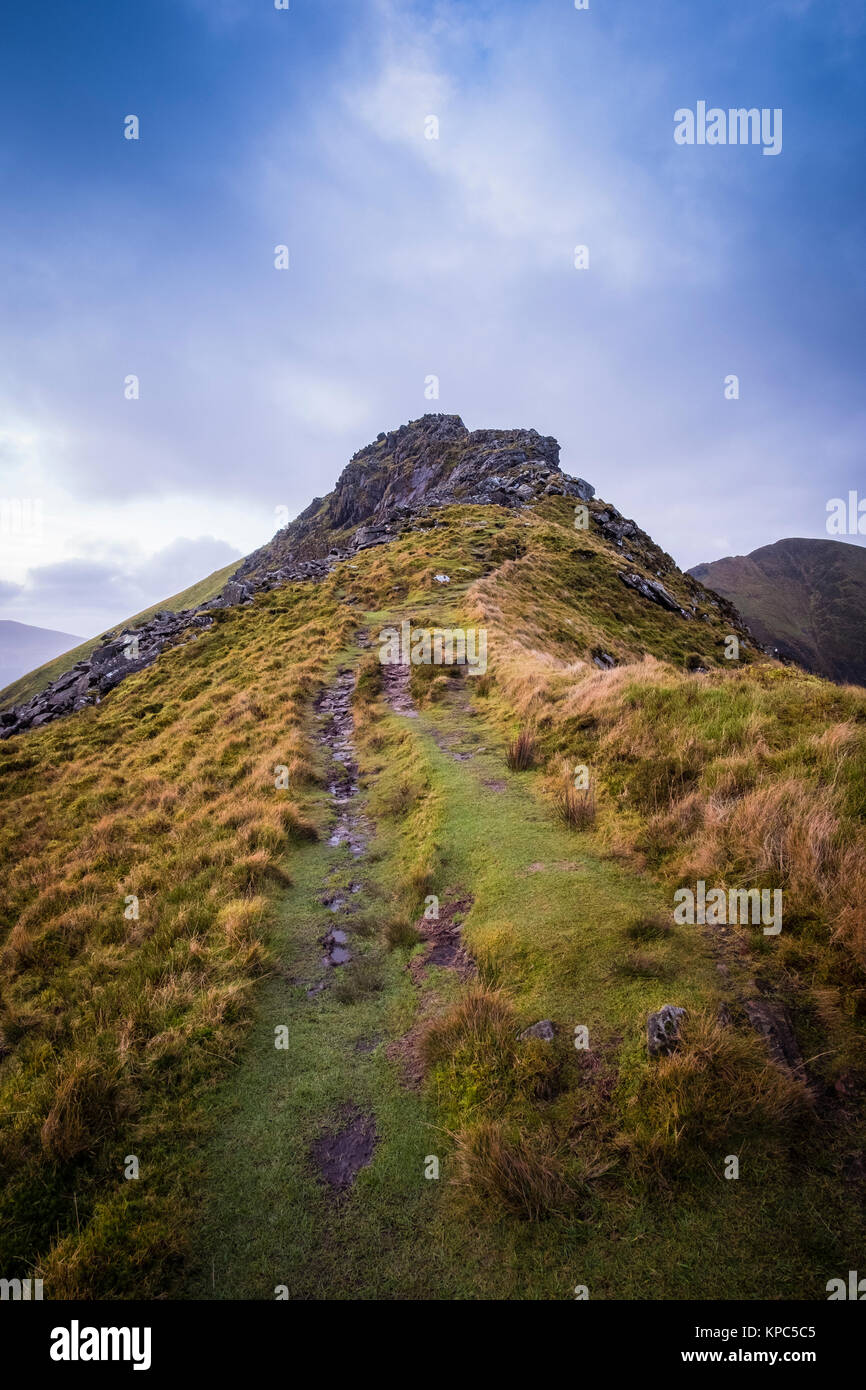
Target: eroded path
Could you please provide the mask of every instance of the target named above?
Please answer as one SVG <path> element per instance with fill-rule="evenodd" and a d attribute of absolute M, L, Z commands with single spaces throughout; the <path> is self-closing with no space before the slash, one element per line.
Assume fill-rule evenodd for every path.
<path fill-rule="evenodd" d="M 468 679 L 452 681 L 442 702 L 415 710 L 404 671 L 385 679 L 380 751 L 359 753 L 350 716 L 356 664 L 347 661 L 317 705 L 315 730 L 332 771 L 326 789 L 327 836 L 295 853 L 275 942 L 282 969 L 262 987 L 258 1020 L 242 1063 L 215 1101 L 217 1132 L 207 1159 L 206 1209 L 187 1292 L 199 1297 L 272 1299 L 280 1286 L 294 1299 L 379 1299 L 570 1298 L 575 1283 L 587 1283 L 597 1298 L 765 1297 L 761 1262 L 748 1247 L 750 1227 L 766 1229 L 767 1212 L 778 1201 L 779 1250 L 792 1293 L 811 1273 L 785 1218 L 784 1195 L 707 1177 L 708 1190 L 687 1194 L 673 1207 L 625 1190 L 597 1208 L 590 1232 L 570 1222 L 470 1221 L 455 1207 L 449 1188 L 451 1143 L 423 1081 L 416 1043 L 425 1018 L 463 988 L 481 961 L 487 978 L 506 986 L 524 1025 L 551 1018 L 562 1033 L 585 1025 L 598 1055 L 640 1047 L 640 1019 L 668 999 L 701 1008 L 718 977 L 709 948 L 683 934 L 653 949 L 653 960 L 629 963 L 628 923 L 663 906 L 658 887 L 605 855 L 599 844 L 556 823 L 528 777 L 506 771 L 502 745 Z M 424 773 L 445 811 L 435 837 L 440 860 L 439 919 L 417 923 L 422 942 L 413 949 L 388 949 L 382 937 L 400 818 L 384 823 L 365 793 L 389 767 L 392 734 Z M 425 1177 L 429 1157 L 440 1159 L 440 1179 Z M 286 1029 L 287 1047 L 275 1047 L 275 1028 Z"/>

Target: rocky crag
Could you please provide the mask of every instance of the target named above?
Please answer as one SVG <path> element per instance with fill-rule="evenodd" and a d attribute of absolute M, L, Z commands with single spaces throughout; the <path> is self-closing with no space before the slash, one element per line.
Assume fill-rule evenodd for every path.
<path fill-rule="evenodd" d="M 6 738 L 97 703 L 127 676 L 150 665 L 166 647 L 179 645 L 213 623 L 212 610 L 252 603 L 255 594 L 291 582 L 320 579 L 337 564 L 370 547 L 388 543 L 406 532 L 435 525 L 435 510 L 454 504 L 523 508 L 544 498 L 564 496 L 586 505 L 592 525 L 620 552 L 630 567 L 638 565 L 648 574 L 631 569 L 621 571 L 622 582 L 649 600 L 685 618 L 694 617 L 660 581 L 669 573 L 680 574 L 674 562 L 648 535 L 609 504 L 597 502 L 592 484 L 562 472 L 557 441 L 534 430 L 468 430 L 459 416 L 431 414 L 384 434 L 354 455 L 328 496 L 316 499 L 267 544 L 246 558 L 217 597 L 197 608 L 174 613 L 164 610 L 141 626 L 107 634 L 101 646 L 25 704 L 0 712 L 0 738 Z M 742 632 L 743 624 L 735 608 L 688 576 L 679 576 L 695 600 L 718 608 Z"/>

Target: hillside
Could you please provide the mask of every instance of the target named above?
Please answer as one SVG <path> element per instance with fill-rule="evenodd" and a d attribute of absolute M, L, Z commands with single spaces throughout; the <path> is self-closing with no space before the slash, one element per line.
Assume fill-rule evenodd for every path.
<path fill-rule="evenodd" d="M 826 1279 L 858 1266 L 864 1239 L 866 936 L 858 904 L 866 883 L 866 695 L 777 664 L 754 649 L 734 610 L 676 567 L 640 528 L 559 468 L 556 444 L 530 432 L 468 432 L 452 417 L 426 417 L 370 446 L 307 518 L 302 557 L 285 531 L 242 566 L 198 625 L 87 707 L 0 742 L 3 872 L 0 882 L 0 1269 L 39 1272 L 48 1297 L 352 1298 L 573 1298 L 579 1285 L 593 1298 L 823 1298 Z M 768 936 L 759 924 L 684 925 L 674 917 L 674 893 L 701 882 L 784 893 L 784 929 Z M 408 622 L 410 634 L 462 631 L 477 661 L 391 665 L 379 658 Z M 649 1045 L 663 1004 L 685 1009 L 659 1056 Z M 739 1181 L 724 1180 L 730 1155 L 739 1156 Z"/>
<path fill-rule="evenodd" d="M 87 660 L 105 639 L 104 634 L 89 639 L 70 649 L 65 649 L 60 655 L 30 671 L 0 690 L 0 710 L 25 702 L 70 670 L 77 663 Z M 238 562 L 232 562 L 189 588 L 129 618 L 119 630 L 138 627 L 150 620 L 161 610 L 176 612 L 202 604 L 218 594 L 237 567 Z"/>
<path fill-rule="evenodd" d="M 71 634 L 9 620 L 0 620 L 0 688 L 20 678 L 23 674 L 69 650 L 70 645 L 80 640 Z"/>
<path fill-rule="evenodd" d="M 689 572 L 704 585 L 723 595 L 739 609 L 758 639 L 782 657 L 830 680 L 866 684 L 866 548 L 835 540 L 791 538 L 758 549 L 746 556 L 729 557 L 694 567 Z"/>

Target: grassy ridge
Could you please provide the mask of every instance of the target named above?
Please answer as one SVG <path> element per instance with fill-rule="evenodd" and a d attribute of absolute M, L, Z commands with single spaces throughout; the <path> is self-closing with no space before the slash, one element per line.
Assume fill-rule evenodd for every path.
<path fill-rule="evenodd" d="M 76 663 L 89 657 L 102 640 L 100 636 L 95 636 L 21 677 L 0 691 L 0 709 L 25 702 L 73 667 Z M 118 629 L 136 627 L 146 622 L 162 609 L 177 612 L 200 605 L 218 595 L 241 561 L 234 561 L 181 592 L 148 608 L 117 625 Z"/>
<path fill-rule="evenodd" d="M 315 832 L 298 805 L 310 774 L 302 723 L 319 675 L 348 622 L 320 592 L 288 588 L 255 609 L 220 614 L 216 626 L 125 683 L 97 709 L 2 745 L 2 798 L 16 813 L 4 816 L 1 906 L 6 927 L 0 957 L 0 1112 L 0 1153 L 6 1174 L 2 1197 L 2 1267 L 14 1270 L 39 1266 L 54 1297 L 125 1291 L 151 1295 L 180 1250 L 205 1096 L 227 1065 L 249 1022 L 252 983 L 271 966 L 265 938 L 272 900 L 289 879 L 292 844 Z M 125 1156 L 141 1160 L 141 1181 L 124 1180 Z M 287 767 L 292 791 L 275 790 L 275 767 Z"/>
<path fill-rule="evenodd" d="M 317 585 L 291 585 L 218 617 L 217 625 L 122 684 L 101 706 L 0 745 L 4 875 L 0 889 L 0 1161 L 11 1177 L 0 1200 L 0 1264 L 9 1275 L 38 1270 L 51 1297 L 194 1292 L 268 1297 L 284 1281 L 301 1296 L 566 1297 L 579 1281 L 606 1297 L 820 1296 L 823 1278 L 856 1265 L 863 1220 L 844 1166 L 864 1140 L 861 1108 L 863 980 L 855 888 L 863 856 L 864 696 L 746 657 L 735 671 L 724 657 L 725 626 L 717 613 L 687 621 L 643 600 L 619 582 L 620 555 L 594 532 L 575 534 L 568 506 L 552 502 L 535 513 L 452 507 L 433 529 L 360 554 Z M 289 983 L 318 952 L 320 884 L 337 856 L 310 836 L 325 818 L 322 765 L 310 740 L 312 699 L 350 650 L 355 631 L 410 616 L 416 624 L 451 623 L 464 614 L 488 627 L 491 670 L 483 684 L 417 674 L 418 721 L 386 711 L 374 661 L 364 664 L 355 711 L 366 805 L 376 832 L 364 974 L 313 1005 Z M 672 888 L 698 872 L 740 885 L 779 883 L 786 891 L 786 928 L 777 943 L 747 929 L 738 934 L 759 984 L 788 1003 L 820 1094 L 809 1124 L 752 1037 L 714 1024 L 726 991 L 706 940 L 688 930 L 652 935 Z M 354 1094 L 375 1113 L 381 1146 L 339 1221 L 309 1172 L 309 1143 Z M 428 892 L 471 898 L 464 934 L 482 973 L 474 993 L 447 972 L 431 973 L 432 1002 L 407 976 L 413 938 L 401 931 Z M 650 1068 L 640 1037 L 647 1010 L 667 1001 L 690 1004 L 694 1021 L 680 1060 Z M 556 787 L 576 761 L 589 765 L 596 794 L 594 828 L 579 833 L 556 817 Z M 385 1049 L 355 1055 L 354 1043 L 373 1031 L 402 1047 L 416 1025 L 426 1089 L 409 1095 Z M 519 728 L 532 730 L 536 770 L 510 774 L 505 747 Z M 515 1048 L 517 1029 L 544 1015 L 562 1025 L 558 1043 Z M 290 1022 L 291 1068 L 274 1077 L 273 1019 Z M 743 1140 L 748 1178 L 725 1184 L 719 1164 Z M 574 1025 L 586 1024 L 597 1051 L 588 1069 L 569 1042 Z M 424 1181 L 423 1158 L 440 1153 L 444 1182 Z M 591 664 L 595 647 L 622 663 L 607 673 Z M 140 1157 L 142 1179 L 123 1180 L 128 1154 Z M 275 766 L 289 768 L 290 791 L 275 789 Z M 692 596 L 674 575 L 665 580 L 685 605 Z M 140 899 L 138 919 L 123 915 L 130 895 Z"/>
<path fill-rule="evenodd" d="M 770 1065 L 755 1036 L 712 1022 L 726 992 L 706 941 L 692 930 L 644 933 L 664 910 L 665 888 L 607 856 L 600 836 L 575 835 L 552 819 L 542 773 L 509 774 L 491 695 L 473 698 L 474 682 L 420 683 L 420 718 L 391 715 L 380 698 L 374 670 L 364 665 L 356 706 L 365 806 L 375 821 L 374 880 L 362 906 L 372 934 L 353 947 L 380 966 L 373 989 L 325 994 L 312 1003 L 283 980 L 269 983 L 252 1043 L 220 1099 L 219 1124 L 207 1157 L 206 1217 L 196 1240 L 195 1296 L 271 1298 L 278 1283 L 294 1298 L 570 1298 L 580 1282 L 597 1298 L 818 1297 L 828 1276 L 857 1250 L 864 1228 L 856 1194 L 839 1181 L 840 1137 L 805 1111 L 803 1091 Z M 419 954 L 410 942 L 387 948 L 391 904 L 410 902 L 414 866 L 433 865 L 429 887 L 446 903 L 473 890 L 463 936 L 481 966 L 481 980 L 463 986 L 451 971 L 431 968 L 420 983 L 406 968 Z M 350 1193 L 336 1203 L 317 1180 L 310 1146 L 348 1106 L 360 1107 L 374 1116 L 379 1147 Z M 314 845 L 302 852 L 307 866 L 287 895 L 279 929 L 288 976 L 314 968 L 324 911 L 309 911 L 325 866 L 341 853 Z M 641 1043 L 645 1013 L 672 995 L 691 1008 L 695 1025 L 679 1059 L 649 1065 Z M 556 1019 L 561 1034 L 554 1045 L 518 1041 L 518 1030 L 541 1017 Z M 423 1055 L 428 1075 L 420 1093 L 401 1082 L 406 1051 Z M 288 1022 L 291 1049 L 283 1061 L 273 1048 L 273 1022 Z M 721 1173 L 731 1151 L 743 1159 L 741 1181 L 726 1184 Z M 591 1050 L 582 1056 L 571 1044 L 576 1022 L 589 1027 Z M 431 1153 L 441 1162 L 438 1182 L 423 1177 Z M 432 608 L 429 616 L 454 621 L 453 603 Z M 381 1040 L 371 1053 L 356 1051 L 370 1037 Z M 402 809 L 408 782 L 413 786 L 410 815 Z"/>

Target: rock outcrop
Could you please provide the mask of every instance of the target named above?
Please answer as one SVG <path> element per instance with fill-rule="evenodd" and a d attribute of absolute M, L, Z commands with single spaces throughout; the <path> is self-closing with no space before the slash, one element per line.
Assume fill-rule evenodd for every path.
<path fill-rule="evenodd" d="M 546 496 L 569 496 L 588 503 L 595 489 L 584 480 L 570 477 L 560 469 L 558 441 L 533 430 L 468 430 L 458 415 L 430 414 L 379 437 L 352 457 L 329 496 L 317 499 L 270 542 L 244 560 L 235 578 L 279 570 L 287 563 L 324 559 L 335 544 L 353 553 L 390 540 L 417 521 L 421 512 L 458 503 L 520 507 Z"/>
<path fill-rule="evenodd" d="M 533 430 L 468 430 L 458 415 L 430 414 L 377 438 L 354 455 L 328 496 L 316 499 L 272 540 L 243 561 L 218 596 L 198 608 L 175 613 L 163 610 L 138 628 L 107 635 L 98 649 L 25 704 L 0 712 L 0 738 L 6 738 L 97 703 L 127 676 L 150 665 L 167 646 L 178 644 L 213 623 L 213 609 L 250 605 L 255 594 L 292 582 L 322 579 L 338 562 L 411 531 L 436 526 L 436 509 L 459 504 L 521 508 L 548 497 L 566 497 L 584 505 L 585 519 L 633 566 L 641 565 L 646 575 L 632 568 L 619 572 L 623 583 L 643 597 L 684 618 L 693 617 L 659 581 L 663 575 L 678 574 L 674 561 L 642 530 L 610 505 L 595 501 L 593 486 L 562 471 L 557 440 Z M 718 595 L 709 595 L 696 580 L 678 575 L 678 584 L 686 583 L 695 611 L 699 602 L 729 607 Z M 596 665 L 606 670 L 617 664 L 612 656 L 599 650 L 592 654 Z"/>
<path fill-rule="evenodd" d="M 32 728 L 37 728 L 59 717 L 98 703 L 126 677 L 152 664 L 163 650 L 199 629 L 209 627 L 214 620 L 204 608 L 176 613 L 164 609 L 140 627 L 110 634 L 89 658 L 78 663 L 25 704 L 0 712 L 0 739 Z"/>

